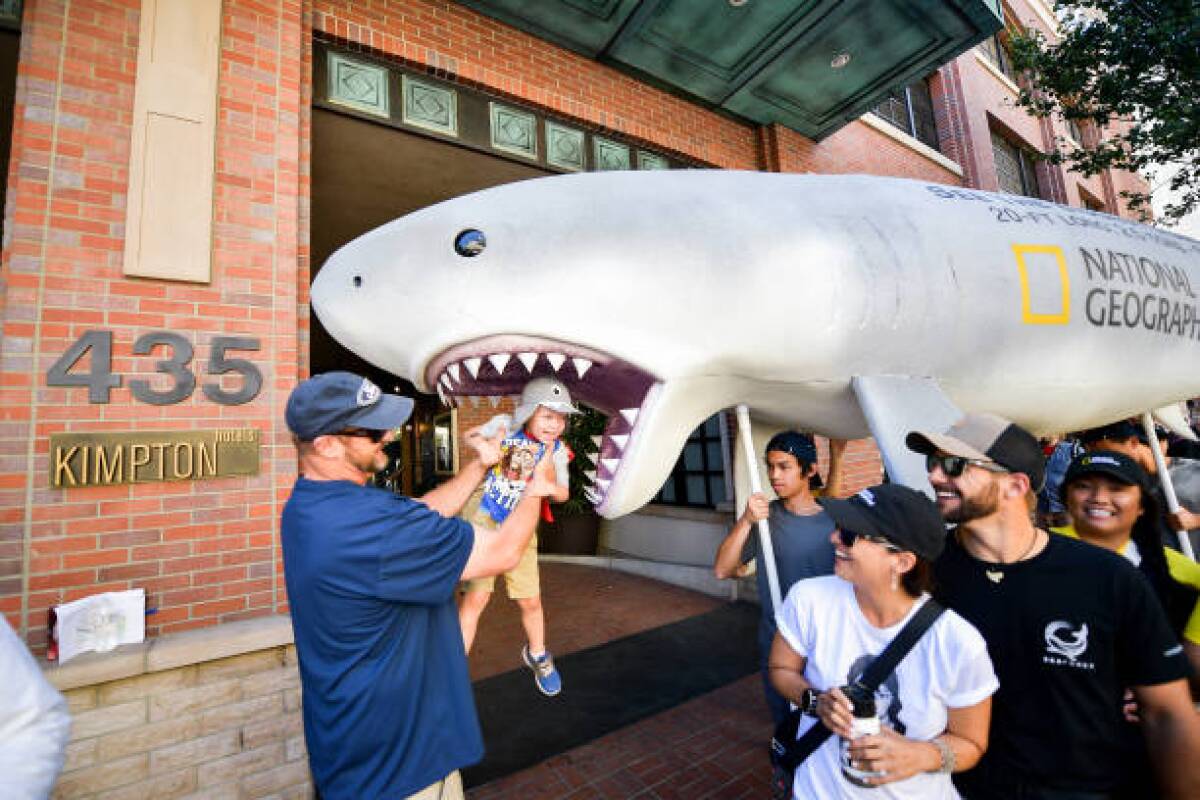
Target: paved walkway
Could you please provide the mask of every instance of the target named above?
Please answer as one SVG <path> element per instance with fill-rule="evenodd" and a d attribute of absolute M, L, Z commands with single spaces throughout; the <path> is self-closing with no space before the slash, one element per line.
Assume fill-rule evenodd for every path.
<path fill-rule="evenodd" d="M 525 769 L 468 791 L 469 800 L 589 798 L 683 800 L 759 798 L 769 795 L 766 747 L 770 724 L 756 674 Z M 655 581 L 610 570 L 555 563 L 542 563 L 542 592 L 547 611 L 550 646 L 557 656 L 691 617 L 720 606 L 723 601 Z M 485 613 L 471 661 L 471 677 L 479 679 L 520 667 L 519 652 L 523 640 L 517 607 L 500 591 Z M 564 691 L 570 691 L 570 675 L 564 675 Z"/>

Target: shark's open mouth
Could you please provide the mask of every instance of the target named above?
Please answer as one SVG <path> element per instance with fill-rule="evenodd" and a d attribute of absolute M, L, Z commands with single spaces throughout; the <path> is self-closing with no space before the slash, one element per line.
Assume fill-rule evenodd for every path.
<path fill-rule="evenodd" d="M 425 384 L 435 388 L 444 403 L 457 407 L 489 403 L 494 407 L 506 395 L 518 396 L 527 382 L 536 377 L 550 376 L 564 382 L 574 399 L 595 408 L 608 415 L 608 423 L 602 436 L 594 437 L 598 452 L 582 454 L 595 463 L 595 470 L 588 472 L 594 487 L 588 496 L 599 507 L 619 475 L 622 457 L 631 451 L 639 430 L 638 422 L 653 401 L 656 378 L 642 369 L 607 354 L 576 345 L 553 340 L 517 335 L 502 335 L 483 338 L 454 347 L 434 357 L 426 371 Z"/>

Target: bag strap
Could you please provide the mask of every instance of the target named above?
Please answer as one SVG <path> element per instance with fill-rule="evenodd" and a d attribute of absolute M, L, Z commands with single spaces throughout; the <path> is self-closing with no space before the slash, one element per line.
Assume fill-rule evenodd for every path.
<path fill-rule="evenodd" d="M 855 683 L 873 694 L 944 611 L 943 607 L 930 596 L 878 657 L 873 660 Z M 780 760 L 787 769 L 793 770 L 826 741 L 833 733 L 820 721 L 808 730 L 799 740 L 795 739 L 801 713 L 796 709 L 777 728 L 771 746 L 780 754 Z"/>

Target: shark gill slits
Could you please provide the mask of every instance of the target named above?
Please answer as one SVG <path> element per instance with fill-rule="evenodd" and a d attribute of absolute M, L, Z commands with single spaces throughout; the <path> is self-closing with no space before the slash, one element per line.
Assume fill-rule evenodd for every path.
<path fill-rule="evenodd" d="M 454 244 L 455 251 L 461 256 L 470 258 L 478 255 L 483 252 L 486 247 L 486 238 L 482 232 L 476 229 L 465 229 L 458 234 L 455 239 Z"/>

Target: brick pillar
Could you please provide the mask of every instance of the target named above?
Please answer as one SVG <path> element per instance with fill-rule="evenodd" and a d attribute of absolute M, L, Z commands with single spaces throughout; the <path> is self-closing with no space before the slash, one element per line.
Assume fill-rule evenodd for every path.
<path fill-rule="evenodd" d="M 278 513 L 295 474 L 295 458 L 282 422 L 282 408 L 300 362 L 297 316 L 301 101 L 303 80 L 301 5 L 286 1 L 223 0 L 214 180 L 212 281 L 204 284 L 128 278 L 123 275 L 124 223 L 141 4 L 128 0 L 47 0 L 26 7 L 17 85 L 3 257 L 3 342 L 0 353 L 0 551 L 0 608 L 36 650 L 44 645 L 47 607 L 96 592 L 141 587 L 159 612 L 147 619 L 149 635 L 272 613 L 285 608 L 278 553 Z M 49 488 L 49 436 L 62 431 L 168 431 L 252 426 L 262 433 L 261 472 L 251 478 L 61 490 Z M 113 332 L 112 371 L 124 380 L 105 403 L 90 403 L 84 387 L 48 387 L 45 372 L 89 328 Z M 167 355 L 132 356 L 132 343 L 144 334 L 159 329 L 181 334 L 193 345 L 197 390 L 181 403 L 151 406 L 132 397 L 129 381 L 141 377 L 160 390 L 170 384 L 155 365 Z M 263 374 L 263 389 L 250 404 L 219 406 L 203 394 L 213 336 L 255 336 L 262 348 L 248 356 Z"/>

